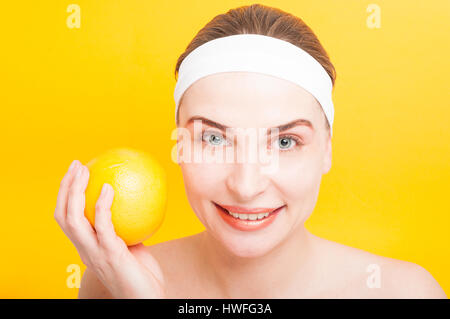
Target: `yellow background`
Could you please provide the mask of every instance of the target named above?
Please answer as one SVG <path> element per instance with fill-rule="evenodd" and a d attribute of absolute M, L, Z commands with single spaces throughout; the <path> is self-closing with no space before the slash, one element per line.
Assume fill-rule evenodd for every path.
<path fill-rule="evenodd" d="M 0 240 L 1 244 L 0 298 L 76 298 L 79 289 L 66 287 L 67 265 L 78 264 L 84 268 L 75 248 L 59 228 L 53 217 L 59 183 L 72 160 L 77 159 L 84 163 L 109 148 L 120 146 L 134 147 L 154 154 L 168 171 L 169 199 L 166 220 L 155 236 L 144 243 L 151 244 L 193 234 L 204 230 L 187 202 L 180 168 L 171 161 L 171 150 L 175 143 L 170 137 L 175 127 L 173 93 L 175 82 L 173 72 L 177 58 L 197 32 L 216 15 L 235 7 L 253 3 L 245 1 L 87 1 L 11 1 L 3 3 L 0 18 L 1 41 L 0 136 L 2 143 L 0 162 Z M 299 16 L 313 29 L 329 54 L 337 70 L 337 80 L 334 93 L 335 115 L 332 171 L 324 176 L 317 206 L 307 225 L 314 234 L 378 254 L 413 262 L 425 267 L 450 296 L 450 260 L 449 245 L 450 205 L 447 197 L 450 186 L 449 74 L 450 70 L 450 2 L 446 0 L 421 1 L 297 0 L 293 1 L 260 1 Z M 366 23 L 369 3 L 376 3 L 381 9 L 381 29 L 369 29 Z M 67 5 L 77 3 L 81 9 L 81 28 L 67 28 Z"/>

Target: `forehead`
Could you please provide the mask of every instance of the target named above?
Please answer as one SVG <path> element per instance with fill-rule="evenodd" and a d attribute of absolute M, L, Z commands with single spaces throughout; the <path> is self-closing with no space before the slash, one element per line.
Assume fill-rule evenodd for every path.
<path fill-rule="evenodd" d="M 320 105 L 310 92 L 289 81 L 265 74 L 250 72 L 226 72 L 207 76 L 197 81 L 186 90 L 181 101 L 180 114 L 181 125 L 189 118 L 196 115 L 207 117 L 232 126 L 246 127 L 255 125 L 270 126 L 283 123 L 296 118 L 304 118 L 314 123 L 321 120 Z"/>

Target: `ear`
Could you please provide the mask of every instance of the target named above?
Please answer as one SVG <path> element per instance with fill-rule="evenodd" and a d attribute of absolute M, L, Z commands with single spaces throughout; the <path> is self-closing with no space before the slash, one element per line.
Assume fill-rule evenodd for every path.
<path fill-rule="evenodd" d="M 326 138 L 325 147 L 325 151 L 323 161 L 323 174 L 327 174 L 331 168 L 332 162 L 332 151 L 331 136 L 328 134 Z"/>

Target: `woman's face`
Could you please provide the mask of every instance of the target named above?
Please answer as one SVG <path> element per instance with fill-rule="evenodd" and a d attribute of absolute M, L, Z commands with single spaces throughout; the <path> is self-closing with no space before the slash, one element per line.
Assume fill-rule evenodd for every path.
<path fill-rule="evenodd" d="M 314 209 L 318 196 L 322 175 L 328 172 L 331 166 L 331 140 L 325 125 L 325 120 L 319 104 L 311 94 L 300 87 L 288 81 L 263 74 L 244 72 L 230 72 L 211 75 L 196 81 L 184 94 L 179 111 L 179 127 L 189 134 L 188 138 L 178 135 L 178 150 L 181 157 L 186 156 L 187 149 L 190 148 L 189 160 L 180 162 L 188 199 L 194 211 L 209 233 L 231 253 L 244 257 L 254 257 L 264 255 L 301 227 Z M 232 226 L 223 219 L 222 214 L 215 204 L 249 208 L 264 207 L 273 209 L 284 206 L 269 225 L 258 229 L 244 230 Z M 267 129 L 283 125 L 299 119 L 309 120 L 311 126 L 301 123 L 285 130 L 280 130 L 271 136 Z M 241 160 L 222 157 L 222 161 L 206 161 L 207 157 L 211 158 L 220 151 L 241 154 Z M 199 130 L 194 130 L 193 117 L 201 117 L 230 128 L 224 131 L 203 119 Z M 268 163 L 261 154 L 274 154 Z M 201 156 L 194 160 L 195 151 Z M 255 133 L 257 138 L 248 138 Z"/>

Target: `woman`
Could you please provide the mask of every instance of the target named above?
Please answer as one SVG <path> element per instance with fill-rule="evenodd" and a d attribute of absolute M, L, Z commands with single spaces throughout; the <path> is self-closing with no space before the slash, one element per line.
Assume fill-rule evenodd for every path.
<path fill-rule="evenodd" d="M 97 202 L 95 230 L 84 217 L 84 193 L 89 177 L 88 169 L 76 160 L 62 181 L 54 217 L 76 247 L 82 260 L 87 266 L 79 293 L 79 298 L 446 298 L 444 292 L 430 274 L 418 265 L 379 256 L 317 237 L 306 230 L 304 223 L 315 207 L 322 175 L 328 172 L 331 166 L 331 144 L 333 111 L 330 92 L 335 81 L 335 70 L 326 52 L 312 31 L 298 18 L 280 10 L 256 4 L 235 9 L 216 17 L 197 34 L 177 62 L 175 74 L 184 69 L 175 89 L 177 127 L 186 134 L 178 138 L 178 153 L 189 203 L 206 229 L 199 234 L 146 247 L 142 244 L 129 247 L 114 233 L 109 210 L 114 196 L 112 188 L 107 184 Z M 276 156 L 276 165 L 269 169 L 259 161 L 206 162 L 205 157 L 221 159 L 224 151 L 239 150 L 246 155 L 257 155 L 254 150 L 234 140 L 243 136 L 237 129 L 254 129 L 279 127 L 269 138 L 268 147 Z M 289 52 L 299 52 L 293 59 L 306 68 L 307 72 L 289 71 Z M 253 52 L 244 64 L 241 46 L 253 50 L 252 38 L 256 45 L 269 45 L 266 49 Z M 191 146 L 201 146 L 200 161 L 192 161 Z M 223 72 L 222 65 L 231 66 L 232 72 Z M 237 63 L 227 50 L 238 55 Z M 203 50 L 211 43 L 209 56 Z M 270 164 L 275 163 L 274 157 L 270 157 Z M 276 54 L 271 56 L 271 47 Z"/>

